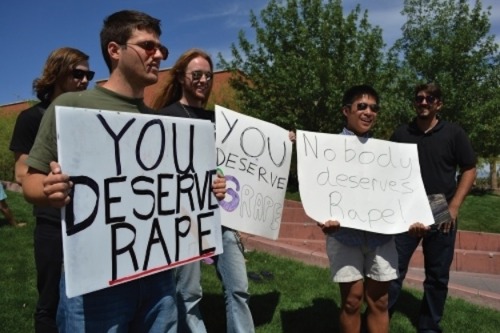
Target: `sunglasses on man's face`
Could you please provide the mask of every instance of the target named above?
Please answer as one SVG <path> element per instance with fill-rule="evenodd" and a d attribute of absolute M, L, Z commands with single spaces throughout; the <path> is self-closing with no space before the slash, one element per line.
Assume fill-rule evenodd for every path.
<path fill-rule="evenodd" d="M 82 80 L 85 76 L 87 79 L 87 81 L 91 81 L 94 77 L 95 73 L 94 71 L 88 71 L 80 69 L 74 69 L 73 68 L 72 73 L 73 78 L 80 80 Z"/>
<path fill-rule="evenodd" d="M 426 96 L 419 95 L 415 97 L 415 102 L 418 104 L 422 104 L 424 101 L 425 100 L 427 104 L 432 104 L 437 100 L 434 96 L 430 95 Z"/>
<path fill-rule="evenodd" d="M 376 104 L 358 103 L 356 105 L 356 110 L 359 111 L 363 111 L 367 109 L 368 107 L 372 110 L 371 111 L 376 113 L 380 111 L 380 105 Z"/>
<path fill-rule="evenodd" d="M 165 60 L 167 59 L 169 55 L 169 51 L 167 47 L 159 43 L 157 43 L 153 41 L 141 41 L 143 42 L 131 43 L 127 43 L 127 45 L 135 45 L 140 47 L 145 50 L 148 56 L 151 56 L 155 54 L 156 50 L 159 50 L 162 55 L 162 59 Z"/>
<path fill-rule="evenodd" d="M 213 73 L 209 71 L 196 70 L 185 74 L 191 74 L 191 77 L 193 81 L 197 81 L 202 79 L 200 78 L 202 78 L 204 74 L 207 81 L 208 81 L 212 80 L 213 76 Z"/>

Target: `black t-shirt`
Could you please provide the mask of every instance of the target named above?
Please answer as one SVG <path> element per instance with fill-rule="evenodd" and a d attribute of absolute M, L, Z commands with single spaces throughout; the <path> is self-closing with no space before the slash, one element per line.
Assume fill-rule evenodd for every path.
<path fill-rule="evenodd" d="M 33 145 L 44 113 L 49 104 L 41 102 L 23 111 L 18 115 L 11 140 L 9 149 L 13 152 L 16 153 L 28 154 Z"/>
<path fill-rule="evenodd" d="M 211 122 L 215 122 L 215 112 L 211 111 L 201 108 L 192 107 L 187 105 L 183 105 L 179 102 L 175 102 L 175 103 L 163 108 L 158 111 L 159 114 L 169 116 L 186 118 L 201 119 L 210 120 Z"/>
<path fill-rule="evenodd" d="M 17 117 L 11 140 L 9 149 L 14 153 L 29 154 L 34 142 L 44 113 L 50 103 L 41 102 L 21 112 Z M 33 213 L 37 218 L 37 223 L 49 223 L 52 225 L 60 227 L 60 209 L 49 207 L 33 206 Z"/>
<path fill-rule="evenodd" d="M 457 168 L 468 168 L 475 167 L 476 163 L 476 157 L 471 144 L 465 132 L 460 126 L 440 119 L 436 126 L 426 133 L 421 131 L 414 120 L 409 124 L 401 125 L 393 134 L 390 140 L 395 142 L 406 143 L 413 143 L 417 144 L 420 168 L 425 189 L 428 195 L 441 193 L 445 194 L 448 201 L 452 199 L 455 193 L 457 184 L 456 178 Z"/>

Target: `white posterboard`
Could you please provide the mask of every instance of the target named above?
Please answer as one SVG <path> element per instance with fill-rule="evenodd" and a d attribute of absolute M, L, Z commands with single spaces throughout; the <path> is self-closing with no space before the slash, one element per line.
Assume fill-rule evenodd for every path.
<path fill-rule="evenodd" d="M 56 107 L 56 121 L 59 162 L 64 173 L 69 174 L 74 184 L 71 203 L 63 210 L 63 242 L 66 291 L 69 298 L 136 279 L 222 252 L 220 217 L 217 201 L 211 190 L 211 185 L 216 176 L 214 130 L 211 122 L 131 113 L 124 113 L 65 107 Z"/>
<path fill-rule="evenodd" d="M 226 198 L 220 202 L 222 225 L 244 232 L 272 239 L 278 238 L 288 179 L 292 152 L 292 144 L 288 136 L 288 131 L 276 125 L 229 110 L 220 106 L 216 105 L 216 130 L 217 166 L 225 175 L 227 187 Z"/>
<path fill-rule="evenodd" d="M 331 220 L 338 220 L 342 226 L 385 234 L 395 234 L 407 231 L 411 224 L 418 222 L 428 225 L 433 224 L 434 220 L 421 177 L 416 144 L 405 144 L 373 139 L 360 138 L 356 136 L 317 133 L 297 130 L 297 152 L 299 188 L 303 205 L 308 216 L 321 223 Z"/>

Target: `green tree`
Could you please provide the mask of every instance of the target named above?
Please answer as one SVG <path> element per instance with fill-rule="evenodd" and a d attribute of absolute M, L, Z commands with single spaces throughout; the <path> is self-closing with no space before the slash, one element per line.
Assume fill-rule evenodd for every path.
<path fill-rule="evenodd" d="M 446 119 L 460 123 L 469 134 L 477 154 L 488 159 L 496 157 L 500 154 L 500 145 L 499 108 L 500 90 L 498 45 L 490 33 L 490 25 L 491 7 L 484 10 L 480 0 L 476 0 L 472 7 L 467 0 L 405 0 L 402 14 L 407 16 L 407 20 L 402 29 L 403 34 L 390 50 L 388 58 L 393 59 L 399 68 L 405 68 L 409 76 L 402 77 L 398 85 L 407 92 L 409 101 L 412 97 L 411 92 L 407 85 L 408 79 L 415 78 L 413 83 L 433 81 L 440 84 L 444 93 L 444 106 L 441 114 Z"/>
<path fill-rule="evenodd" d="M 232 60 L 227 61 L 219 54 L 220 66 L 240 74 L 234 76 L 231 83 L 237 94 L 241 110 L 249 115 L 272 122 L 285 128 L 335 133 L 342 129 L 343 117 L 340 112 L 343 91 L 352 85 L 364 83 L 374 85 L 377 89 L 377 84 L 381 69 L 383 42 L 381 29 L 370 25 L 367 11 L 362 12 L 359 5 L 344 17 L 341 0 L 293 0 L 281 1 L 271 0 L 261 12 L 259 18 L 251 11 L 250 22 L 256 33 L 256 40 L 252 44 L 246 37 L 243 31 L 239 32 L 238 45 L 232 44 Z"/>

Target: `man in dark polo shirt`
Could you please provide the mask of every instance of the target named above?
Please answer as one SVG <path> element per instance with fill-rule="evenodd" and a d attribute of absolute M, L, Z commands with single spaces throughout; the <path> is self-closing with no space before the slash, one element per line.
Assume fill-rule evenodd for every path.
<path fill-rule="evenodd" d="M 443 105 L 442 93 L 439 87 L 435 84 L 430 83 L 419 85 L 415 88 L 414 103 L 417 115 L 413 121 L 398 128 L 392 135 L 391 140 L 396 142 L 417 144 L 421 174 L 428 198 L 441 196 L 442 206 L 450 212 L 444 222 L 434 224 L 432 227 L 423 228 L 421 234 L 417 236 L 406 233 L 397 235 L 395 239 L 398 253 L 398 260 L 399 278 L 391 283 L 389 291 L 389 307 L 390 313 L 394 312 L 394 306 L 399 295 L 407 272 L 410 259 L 421 240 L 424 257 L 425 269 L 424 294 L 420 310 L 417 327 L 418 332 L 443 332 L 439 324 L 443 315 L 448 289 L 449 271 L 454 255 L 454 247 L 456 235 L 459 209 L 474 182 L 476 175 L 476 157 L 469 140 L 463 129 L 458 125 L 442 120 L 438 115 Z M 457 168 L 459 172 L 459 181 L 457 181 Z M 430 202 L 432 207 L 435 202 Z"/>

